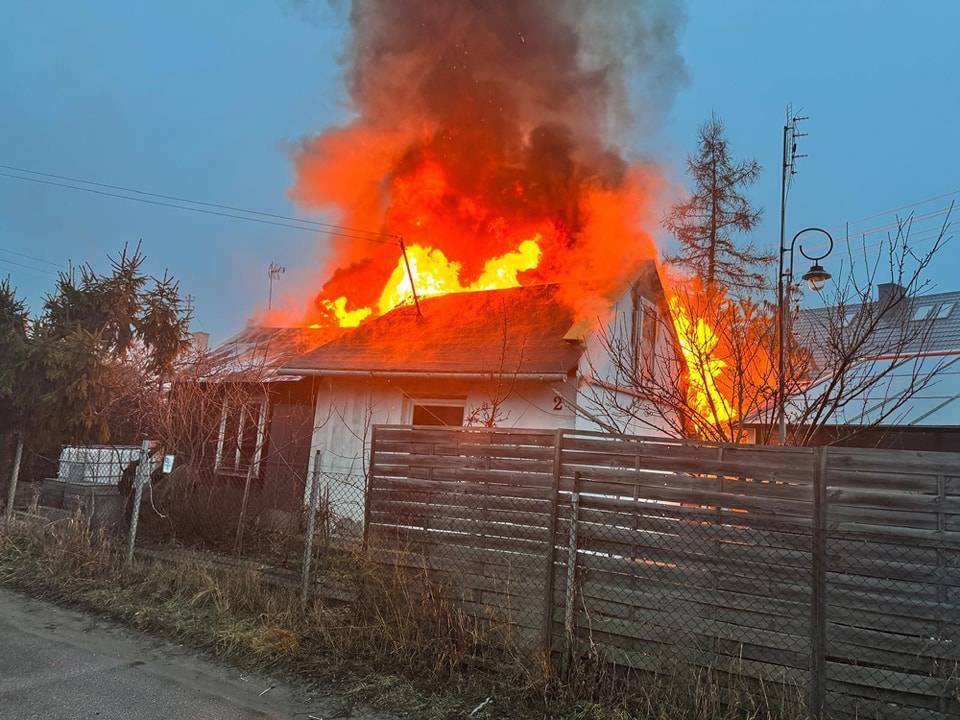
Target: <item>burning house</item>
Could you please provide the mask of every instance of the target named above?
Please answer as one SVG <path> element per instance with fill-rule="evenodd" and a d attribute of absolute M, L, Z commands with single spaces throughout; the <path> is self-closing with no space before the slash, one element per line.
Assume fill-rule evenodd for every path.
<path fill-rule="evenodd" d="M 314 329 L 333 338 L 282 363 L 268 385 L 301 389 L 311 399 L 310 463 L 329 473 L 361 474 L 365 430 L 372 422 L 461 423 L 572 427 L 585 420 L 576 408 L 578 385 L 604 374 L 595 337 L 616 318 L 624 319 L 637 352 L 650 354 L 657 343 L 674 344 L 663 329 L 668 307 L 656 268 L 658 252 L 649 229 L 660 226 L 664 181 L 656 164 L 622 152 L 629 128 L 655 128 L 683 71 L 674 36 L 675 10 L 657 3 L 631 3 L 613 7 L 561 0 L 532 0 L 523 3 L 356 0 L 351 10 L 352 37 L 345 79 L 354 116 L 302 142 L 295 154 L 295 180 L 289 194 L 302 210 L 326 213 L 331 220 L 326 267 L 287 302 L 262 315 L 262 325 Z M 277 427 L 277 410 L 242 415 L 262 419 L 259 436 L 288 432 Z M 217 456 L 244 455 L 246 432 L 240 422 L 238 451 L 227 438 Z M 644 102 L 631 108 L 625 97 L 627 72 Z M 224 439 L 234 435 L 229 417 L 222 426 Z"/>
<path fill-rule="evenodd" d="M 373 424 L 456 425 L 545 428 L 597 428 L 580 402 L 582 384 L 597 381 L 596 374 L 603 363 L 596 361 L 595 322 L 584 322 L 562 300 L 563 288 L 554 283 L 495 290 L 447 294 L 426 299 L 418 306 L 404 305 L 375 318 L 329 342 L 288 362 L 280 370 L 281 376 L 313 379 L 316 392 L 309 470 L 348 487 L 362 487 Z M 651 262 L 627 290 L 605 322 L 628 326 L 638 363 L 647 363 L 649 372 L 656 371 L 653 360 L 675 344 L 674 338 L 661 332 L 666 303 L 655 265 Z"/>

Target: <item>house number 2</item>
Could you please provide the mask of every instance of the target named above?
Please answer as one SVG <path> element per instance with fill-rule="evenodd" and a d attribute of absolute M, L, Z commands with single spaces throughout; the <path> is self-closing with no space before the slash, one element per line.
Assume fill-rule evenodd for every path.
<path fill-rule="evenodd" d="M 553 409 L 556 411 L 563 411 L 563 399 L 560 395 L 555 395 L 553 399 Z"/>

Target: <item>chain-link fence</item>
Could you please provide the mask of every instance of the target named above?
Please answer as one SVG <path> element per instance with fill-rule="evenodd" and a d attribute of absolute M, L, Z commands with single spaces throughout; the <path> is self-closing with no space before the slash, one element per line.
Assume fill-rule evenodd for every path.
<path fill-rule="evenodd" d="M 472 647 L 488 644 L 541 655 L 569 677 L 588 667 L 612 668 L 604 677 L 639 674 L 652 683 L 668 678 L 711 683 L 711 688 L 764 702 L 798 703 L 832 717 L 947 718 L 960 714 L 960 454 L 849 449 L 747 447 L 562 431 L 382 426 L 374 430 L 369 475 L 290 468 L 284 475 L 294 502 L 278 502 L 277 483 L 249 472 L 244 479 L 199 474 L 183 466 L 166 475 L 152 447 L 65 447 L 39 481 L 23 483 L 15 494 L 18 508 L 87 513 L 97 525 L 127 538 L 137 517 L 143 544 L 174 542 L 267 563 L 285 572 L 306 596 L 335 588 L 341 574 L 350 586 L 340 597 L 379 606 L 401 592 L 422 597 L 424 606 L 454 608 L 449 625 L 467 633 Z M 136 513 L 136 487 L 142 487 L 140 512 Z"/>
<path fill-rule="evenodd" d="M 213 467 L 203 470 L 186 463 L 178 465 L 176 456 L 166 458 L 159 444 L 148 441 L 140 445 L 65 445 L 59 452 L 43 456 L 29 449 L 21 454 L 22 473 L 17 472 L 18 482 L 4 487 L 4 515 L 13 518 L 15 510 L 55 521 L 78 515 L 83 517 L 94 531 L 105 531 L 127 546 L 128 558 L 132 560 L 135 545 L 161 551 L 175 547 L 199 559 L 227 555 L 277 569 L 274 578 L 289 577 L 291 582 L 309 579 L 311 570 L 329 573 L 337 569 L 339 555 L 358 554 L 362 546 L 366 478 L 360 474 L 315 472 L 308 482 L 306 468 L 286 468 L 278 481 L 265 461 L 260 468 L 251 465 L 243 477 L 219 473 Z M 304 504 L 304 490 L 316 490 L 312 504 Z"/>
<path fill-rule="evenodd" d="M 369 554 L 381 562 L 420 568 L 475 615 L 521 631 L 515 637 L 544 649 L 568 674 L 590 662 L 658 678 L 708 678 L 720 688 L 762 702 L 801 704 L 834 717 L 951 717 L 960 711 L 957 671 L 960 643 L 960 454 L 867 450 L 749 447 L 560 431 L 413 428 L 387 425 L 374 430 L 367 532 Z"/>

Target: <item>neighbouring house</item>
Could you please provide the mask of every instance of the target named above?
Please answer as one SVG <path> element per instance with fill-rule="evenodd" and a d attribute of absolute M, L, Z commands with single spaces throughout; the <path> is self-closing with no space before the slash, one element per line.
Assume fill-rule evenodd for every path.
<path fill-rule="evenodd" d="M 597 341 L 597 326 L 617 327 L 628 333 L 639 363 L 649 363 L 652 372 L 654 354 L 674 345 L 674 339 L 664 336 L 666 305 L 656 266 L 651 261 L 631 286 L 620 293 L 612 313 L 606 318 L 579 318 L 564 300 L 561 286 L 551 284 L 438 296 L 421 300 L 420 310 L 410 305 L 399 307 L 283 364 L 279 376 L 312 380 L 315 402 L 308 471 L 322 474 L 330 499 L 341 515 L 361 516 L 371 427 L 375 424 L 459 425 L 465 424 L 541 428 L 596 428 L 596 424 L 580 410 L 578 399 L 583 383 L 596 382 L 605 372 L 602 344 Z"/>
<path fill-rule="evenodd" d="M 797 335 L 811 349 L 815 365 L 822 362 L 824 344 L 809 340 L 827 333 L 842 333 L 844 327 L 854 326 L 864 314 L 885 303 L 900 302 L 895 312 L 887 314 L 872 333 L 870 350 L 843 374 L 848 386 L 862 384 L 868 390 L 831 411 L 814 441 L 818 443 L 899 449 L 955 451 L 960 445 L 960 295 L 959 291 L 907 296 L 905 289 L 893 283 L 880 284 L 874 306 L 852 305 L 842 308 L 830 307 L 801 311 L 795 329 Z M 802 406 L 816 400 L 833 378 L 827 375 L 787 400 L 786 417 L 797 417 Z"/>

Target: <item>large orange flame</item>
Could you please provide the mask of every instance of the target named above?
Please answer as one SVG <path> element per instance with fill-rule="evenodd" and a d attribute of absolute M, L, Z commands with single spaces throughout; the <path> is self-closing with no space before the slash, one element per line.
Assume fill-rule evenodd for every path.
<path fill-rule="evenodd" d="M 538 267 L 541 255 L 539 234 L 532 238 L 522 241 L 517 249 L 486 261 L 483 272 L 476 281 L 463 286 L 460 278 L 461 264 L 448 259 L 441 250 L 415 244 L 406 249 L 407 258 L 400 257 L 383 290 L 377 303 L 378 314 L 385 314 L 397 306 L 412 303 L 415 289 L 417 297 L 423 298 L 453 293 L 481 291 L 519 287 L 519 273 Z M 348 311 L 346 307 L 348 300 L 346 296 L 341 296 L 334 300 L 323 300 L 320 304 L 334 316 L 340 327 L 348 328 L 357 326 L 374 312 L 372 307 L 363 307 Z"/>
<path fill-rule="evenodd" d="M 670 298 L 669 305 L 678 343 L 686 366 L 687 392 L 687 401 L 690 407 L 700 418 L 713 425 L 719 425 L 735 418 L 735 411 L 718 386 L 718 382 L 727 364 L 724 359 L 716 357 L 715 353 L 718 343 L 717 333 L 704 317 L 693 317 L 678 296 Z"/>

